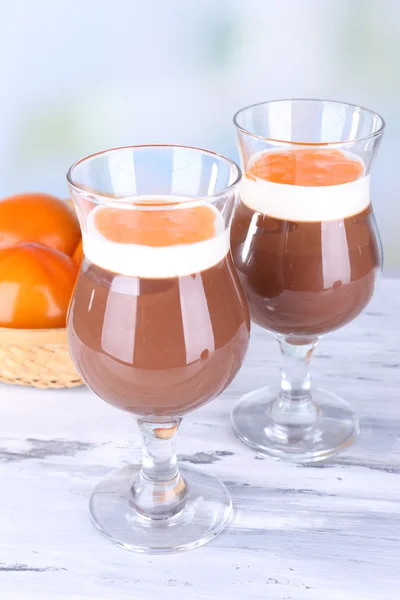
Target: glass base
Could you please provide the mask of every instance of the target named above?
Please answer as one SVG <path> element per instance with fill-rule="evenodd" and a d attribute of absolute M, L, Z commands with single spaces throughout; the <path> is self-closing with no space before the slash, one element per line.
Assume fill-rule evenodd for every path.
<path fill-rule="evenodd" d="M 96 487 L 91 497 L 89 508 L 92 523 L 104 536 L 117 545 L 132 551 L 155 554 L 172 553 L 195 548 L 208 542 L 225 528 L 232 513 L 232 505 L 229 493 L 224 484 L 215 477 L 200 469 L 182 467 L 180 471 L 188 490 L 187 500 L 182 511 L 166 519 L 151 519 L 138 512 L 131 501 L 131 485 L 140 472 L 140 465 L 129 465 L 106 476 Z"/>
<path fill-rule="evenodd" d="M 279 412 L 279 400 L 277 392 L 268 388 L 262 388 L 246 394 L 232 411 L 232 424 L 235 433 L 243 442 L 258 452 L 289 461 L 300 463 L 311 463 L 324 460 L 353 444 L 359 434 L 359 423 L 356 415 L 345 401 L 331 393 L 317 389 L 312 391 L 313 410 L 306 412 Z"/>

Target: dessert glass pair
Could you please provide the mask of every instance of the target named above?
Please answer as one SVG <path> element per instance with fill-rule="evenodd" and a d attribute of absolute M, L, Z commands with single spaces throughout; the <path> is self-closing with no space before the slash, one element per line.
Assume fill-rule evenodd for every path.
<path fill-rule="evenodd" d="M 84 258 L 67 321 L 72 359 L 85 382 L 101 399 L 136 416 L 143 438 L 142 463 L 116 470 L 98 484 L 90 500 L 90 516 L 95 527 L 116 544 L 140 552 L 164 553 L 192 548 L 207 542 L 225 527 L 233 511 L 230 496 L 223 483 L 203 470 L 177 466 L 175 439 L 183 415 L 217 397 L 228 386 L 240 368 L 248 346 L 250 329 L 249 308 L 252 321 L 276 335 L 284 362 L 280 390 L 265 388 L 248 393 L 232 411 L 233 429 L 241 439 L 257 451 L 298 462 L 320 461 L 351 444 L 358 434 L 358 419 L 344 401 L 325 391 L 311 389 L 308 365 L 319 336 L 352 321 L 369 302 L 381 264 L 381 249 L 369 198 L 369 174 L 384 131 L 383 119 L 371 111 L 343 103 L 312 100 L 291 100 L 262 103 L 238 111 L 235 120 L 244 177 L 233 161 L 209 151 L 189 147 L 161 145 L 129 147 L 100 152 L 75 163 L 68 172 L 68 182 L 82 228 Z"/>

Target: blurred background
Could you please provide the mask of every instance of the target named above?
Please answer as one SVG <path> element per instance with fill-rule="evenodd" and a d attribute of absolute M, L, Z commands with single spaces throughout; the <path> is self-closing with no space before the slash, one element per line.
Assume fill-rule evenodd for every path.
<path fill-rule="evenodd" d="M 396 146 L 400 130 L 400 0 L 23 0 L 13 0 L 2 7 L 0 76 L 2 84 L 0 99 L 0 196 L 26 191 L 43 191 L 67 197 L 65 173 L 72 162 L 85 155 L 108 147 L 141 143 L 175 143 L 195 145 L 216 150 L 237 160 L 232 114 L 242 106 L 263 100 L 288 97 L 321 97 L 357 103 L 377 111 L 387 120 L 387 130 L 373 174 L 373 199 L 384 246 L 386 274 L 400 274 L 400 204 L 397 191 L 400 163 Z"/>

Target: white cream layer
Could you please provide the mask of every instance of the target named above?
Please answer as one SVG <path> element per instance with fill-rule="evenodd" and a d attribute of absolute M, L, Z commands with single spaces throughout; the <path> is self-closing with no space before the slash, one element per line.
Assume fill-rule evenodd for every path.
<path fill-rule="evenodd" d="M 245 175 L 242 180 L 240 190 L 240 196 L 243 203 L 252 210 L 280 220 L 309 222 L 339 220 L 360 213 L 370 205 L 370 179 L 369 175 L 348 183 L 329 186 L 304 186 L 276 183 Z M 249 166 L 256 161 L 259 154 L 254 156 Z"/>
<path fill-rule="evenodd" d="M 84 255 L 93 263 L 104 269 L 121 275 L 151 279 L 160 279 L 190 275 L 206 270 L 218 263 L 225 257 L 229 250 L 229 231 L 225 230 L 224 220 L 219 211 L 210 204 L 209 208 L 216 214 L 216 236 L 211 239 L 191 244 L 182 244 L 164 247 L 159 247 L 112 242 L 102 236 L 95 226 L 95 216 L 97 211 L 105 209 L 100 206 L 92 210 L 88 218 L 86 231 L 82 234 Z M 175 210 L 186 210 L 183 208 Z"/>

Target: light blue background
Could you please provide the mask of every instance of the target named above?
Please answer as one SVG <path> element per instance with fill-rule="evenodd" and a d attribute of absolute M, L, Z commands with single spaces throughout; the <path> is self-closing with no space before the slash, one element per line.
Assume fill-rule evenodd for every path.
<path fill-rule="evenodd" d="M 65 173 L 70 163 L 84 155 L 107 147 L 148 142 L 181 143 L 211 148 L 237 159 L 231 117 L 237 109 L 249 103 L 281 97 L 321 97 L 358 103 L 381 113 L 387 121 L 387 131 L 373 174 L 373 199 L 384 246 L 387 272 L 400 266 L 400 206 L 397 189 L 400 169 L 399 135 L 400 125 L 400 1 L 394 0 L 14 0 L 3 7 L 0 40 L 0 78 L 0 196 L 32 189 L 67 196 Z"/>

